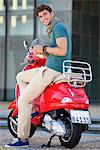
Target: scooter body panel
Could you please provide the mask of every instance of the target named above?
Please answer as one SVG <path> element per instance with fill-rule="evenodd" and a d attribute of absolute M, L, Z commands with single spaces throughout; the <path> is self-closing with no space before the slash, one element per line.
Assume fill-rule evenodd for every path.
<path fill-rule="evenodd" d="M 58 83 L 60 84 L 55 84 L 50 86 L 42 93 L 40 97 L 39 97 L 35 100 L 34 101 L 34 105 L 36 109 L 36 111 L 39 111 L 41 113 L 46 112 L 52 110 L 59 109 L 63 108 L 67 110 L 74 109 L 88 109 L 89 105 L 85 103 L 88 98 L 83 88 L 74 88 L 70 86 L 66 83 Z M 64 103 L 63 100 L 65 98 L 72 100 L 69 102 L 65 101 Z"/>

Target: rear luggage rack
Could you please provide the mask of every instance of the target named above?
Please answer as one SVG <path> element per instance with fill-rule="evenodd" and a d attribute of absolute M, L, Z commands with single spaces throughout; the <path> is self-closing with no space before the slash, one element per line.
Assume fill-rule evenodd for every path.
<path fill-rule="evenodd" d="M 63 73 L 64 77 L 68 80 L 68 84 L 71 86 L 76 87 L 84 87 L 87 83 L 92 81 L 92 73 L 90 64 L 86 62 L 76 61 L 69 60 L 65 60 L 63 63 Z"/>

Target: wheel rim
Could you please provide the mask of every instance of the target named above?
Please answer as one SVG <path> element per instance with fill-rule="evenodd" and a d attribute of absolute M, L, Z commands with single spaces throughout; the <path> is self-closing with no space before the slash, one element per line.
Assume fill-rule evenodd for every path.
<path fill-rule="evenodd" d="M 60 138 L 65 142 L 69 142 L 72 137 L 73 133 L 73 125 L 70 119 L 71 118 L 66 118 L 66 121 L 64 121 L 65 128 L 66 130 L 66 134 L 62 137 Z"/>
<path fill-rule="evenodd" d="M 11 119 L 10 121 L 10 125 L 11 129 L 14 133 L 15 134 L 17 135 L 17 126 Z M 17 123 L 18 116 L 15 117 L 17 118 L 13 118 Z"/>

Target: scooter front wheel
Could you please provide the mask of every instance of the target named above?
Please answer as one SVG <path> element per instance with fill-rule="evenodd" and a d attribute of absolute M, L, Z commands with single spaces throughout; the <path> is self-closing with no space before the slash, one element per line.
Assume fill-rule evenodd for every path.
<path fill-rule="evenodd" d="M 73 148 L 79 143 L 81 136 L 82 129 L 81 125 L 77 124 L 72 124 L 70 117 L 67 117 L 63 123 L 64 123 L 66 131 L 66 133 L 63 137 L 59 137 L 61 144 L 62 145 L 65 147 L 69 148 Z"/>
<path fill-rule="evenodd" d="M 11 134 L 16 138 L 18 137 L 17 134 L 17 125 L 18 115 L 17 115 L 14 117 L 12 117 L 12 114 L 14 110 L 13 110 L 9 113 L 8 120 L 8 128 Z M 32 137 L 35 132 L 36 128 L 33 124 L 31 124 L 31 128 L 29 137 Z"/>

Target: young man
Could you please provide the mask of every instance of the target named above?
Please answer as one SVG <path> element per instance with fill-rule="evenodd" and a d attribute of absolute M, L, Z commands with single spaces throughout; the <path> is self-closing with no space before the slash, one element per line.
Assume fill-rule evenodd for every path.
<path fill-rule="evenodd" d="M 48 85 L 59 75 L 62 73 L 62 64 L 65 59 L 71 59 L 71 38 L 67 30 L 63 24 L 54 16 L 54 12 L 52 10 L 50 6 L 42 4 L 43 5 L 38 6 L 36 10 L 36 13 L 40 21 L 43 25 L 47 26 L 47 32 L 49 36 L 50 40 L 50 44 L 49 48 L 48 46 L 37 45 L 32 49 L 38 54 L 43 54 L 48 55 L 46 62 L 46 64 L 44 67 L 28 70 L 27 71 L 18 73 L 17 77 L 17 81 L 20 87 L 21 94 L 18 100 L 18 139 L 17 141 L 13 141 L 5 146 L 8 147 L 17 147 L 15 146 L 25 147 L 29 146 L 29 142 L 28 141 L 29 137 L 30 129 L 31 122 L 30 122 L 32 110 L 32 101 L 43 92 Z"/>

